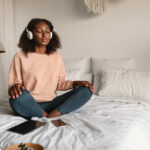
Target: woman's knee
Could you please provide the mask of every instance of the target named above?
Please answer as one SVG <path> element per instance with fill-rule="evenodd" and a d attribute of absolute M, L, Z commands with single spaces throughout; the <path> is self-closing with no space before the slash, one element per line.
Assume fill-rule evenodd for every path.
<path fill-rule="evenodd" d="M 25 88 L 25 90 L 22 90 L 22 94 L 18 96 L 20 97 L 14 99 L 10 99 L 10 101 L 9 99 L 10 105 L 14 111 L 15 112 L 21 116 L 26 117 L 42 117 L 43 113 L 43 111 L 35 101 L 33 97 L 30 95 L 29 90 L 28 92 Z"/>
<path fill-rule="evenodd" d="M 89 87 L 85 86 L 81 88 L 81 91 L 84 91 L 82 92 L 88 95 L 92 95 L 93 93 L 90 89 Z"/>
<path fill-rule="evenodd" d="M 85 100 L 89 100 L 91 97 L 93 93 L 90 89 L 89 87 L 83 86 L 81 88 L 80 86 L 79 95 L 79 96 L 84 98 Z"/>
<path fill-rule="evenodd" d="M 27 99 L 28 95 L 30 95 L 30 93 L 25 89 L 20 91 L 23 93 L 21 94 L 19 94 L 18 97 L 12 98 L 13 97 L 9 98 L 10 102 L 19 102 L 19 100 L 22 100 Z"/>
<path fill-rule="evenodd" d="M 19 107 L 19 110 L 21 106 L 22 108 L 26 103 L 27 105 L 31 98 L 30 92 L 29 94 L 29 91 L 28 91 L 25 89 L 20 91 L 23 93 L 18 96 L 20 97 L 13 98 L 15 99 L 11 98 L 9 100 L 10 105 L 16 112 Z"/>

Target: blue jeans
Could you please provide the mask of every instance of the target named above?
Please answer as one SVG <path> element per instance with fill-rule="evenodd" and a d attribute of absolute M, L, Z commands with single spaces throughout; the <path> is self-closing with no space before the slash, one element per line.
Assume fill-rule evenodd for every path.
<path fill-rule="evenodd" d="M 91 97 L 93 93 L 92 92 L 88 87 L 82 86 L 77 86 L 68 92 L 59 96 L 55 97 L 52 101 L 44 102 L 36 102 L 34 98 L 31 95 L 28 90 L 24 89 L 23 91 L 21 88 L 22 94 L 18 96 L 20 97 L 14 99 L 10 98 L 9 101 L 11 107 L 16 114 L 26 118 L 31 117 L 43 117 L 43 113 L 44 111 L 48 113 L 55 109 L 59 111 L 62 114 L 66 114 L 75 110 L 79 108 L 85 104 Z"/>

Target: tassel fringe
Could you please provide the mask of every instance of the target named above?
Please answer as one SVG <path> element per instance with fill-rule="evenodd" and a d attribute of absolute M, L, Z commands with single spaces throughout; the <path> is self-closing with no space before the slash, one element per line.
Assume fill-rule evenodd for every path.
<path fill-rule="evenodd" d="M 85 5 L 86 4 L 88 12 L 92 11 L 94 14 L 99 14 L 104 12 L 104 0 L 84 0 Z"/>

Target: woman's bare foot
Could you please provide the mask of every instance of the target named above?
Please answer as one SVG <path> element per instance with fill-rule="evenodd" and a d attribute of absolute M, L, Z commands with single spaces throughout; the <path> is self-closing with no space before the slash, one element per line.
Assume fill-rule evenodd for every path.
<path fill-rule="evenodd" d="M 46 117 L 48 118 L 57 117 L 55 116 L 60 116 L 62 114 L 57 110 L 55 109 L 49 113 Z"/>

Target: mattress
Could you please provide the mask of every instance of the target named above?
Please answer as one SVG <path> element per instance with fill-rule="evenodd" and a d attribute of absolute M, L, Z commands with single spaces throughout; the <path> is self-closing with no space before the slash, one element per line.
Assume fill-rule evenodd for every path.
<path fill-rule="evenodd" d="M 38 143 L 45 147 L 45 150 L 150 150 L 150 141 L 149 143 L 150 135 L 150 102 L 148 101 L 138 100 L 126 98 L 110 97 L 101 97 L 94 94 L 91 98 L 84 106 L 77 110 L 68 114 L 48 119 L 44 117 L 40 118 L 33 117 L 32 120 L 37 120 L 47 122 L 45 126 L 39 128 L 27 134 L 23 135 L 18 134 L 7 131 L 5 131 L 9 128 L 21 123 L 25 121 L 25 119 L 21 117 L 14 115 L 7 101 L 0 101 L 0 148 L 4 149 L 8 146 L 14 144 L 23 143 L 27 142 Z M 61 119 L 67 123 L 67 126 L 56 127 L 50 120 Z"/>

